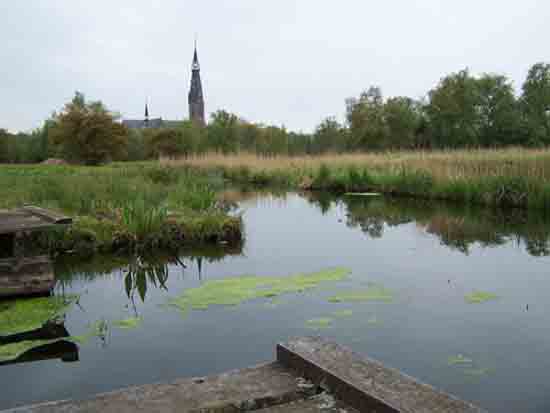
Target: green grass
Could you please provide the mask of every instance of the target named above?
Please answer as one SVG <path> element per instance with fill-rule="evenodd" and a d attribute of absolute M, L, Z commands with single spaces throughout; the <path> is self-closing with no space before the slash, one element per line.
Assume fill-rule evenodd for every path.
<path fill-rule="evenodd" d="M 4 189 L 0 202 L 0 208 L 15 208 L 27 203 L 59 211 L 74 217 L 74 225 L 67 231 L 49 233 L 45 242 L 50 250 L 57 252 L 70 250 L 89 254 L 97 251 L 110 252 L 121 249 L 143 249 L 150 250 L 173 247 L 182 243 L 211 242 L 240 242 L 242 237 L 242 223 L 239 217 L 231 217 L 217 205 L 216 195 L 223 187 L 223 180 L 219 177 L 197 172 L 187 168 L 173 168 L 162 166 L 158 162 L 116 163 L 99 167 L 70 166 L 66 165 L 0 165 L 0 186 Z"/>

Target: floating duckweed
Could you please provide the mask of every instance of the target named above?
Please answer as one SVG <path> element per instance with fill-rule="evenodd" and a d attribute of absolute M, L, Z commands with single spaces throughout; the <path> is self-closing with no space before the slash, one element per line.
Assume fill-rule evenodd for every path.
<path fill-rule="evenodd" d="M 470 304 L 478 304 L 498 299 L 498 296 L 492 293 L 480 291 L 475 291 L 470 294 L 466 295 L 465 298 L 466 302 Z"/>
<path fill-rule="evenodd" d="M 112 324 L 116 327 L 120 328 L 121 329 L 132 329 L 136 328 L 140 325 L 142 321 L 142 317 L 136 317 L 134 318 L 129 318 L 127 319 L 114 321 Z"/>
<path fill-rule="evenodd" d="M 44 340 L 24 341 L 0 346 L 0 362 L 4 362 L 11 361 L 16 359 L 26 352 L 35 348 L 54 343 L 62 339 L 53 339 L 51 340 Z"/>
<path fill-rule="evenodd" d="M 377 301 L 384 302 L 388 303 L 393 301 L 393 292 L 381 286 L 373 286 L 363 291 L 353 291 L 333 296 L 328 299 L 328 301 L 333 303 L 348 302 L 360 302 Z"/>
<path fill-rule="evenodd" d="M 367 320 L 367 324 L 372 325 L 380 325 L 381 323 L 381 322 L 376 316 L 372 316 Z"/>
<path fill-rule="evenodd" d="M 350 317 L 353 315 L 353 311 L 351 310 L 340 310 L 332 313 L 333 316 L 341 318 L 344 317 Z"/>
<path fill-rule="evenodd" d="M 465 375 L 472 377 L 479 377 L 487 375 L 490 371 L 490 369 L 486 368 L 468 368 L 463 371 Z"/>
<path fill-rule="evenodd" d="M 334 319 L 326 317 L 322 317 L 322 318 L 311 319 L 311 320 L 306 321 L 306 325 L 310 328 L 319 329 L 327 328 L 331 326 L 331 325 Z"/>
<path fill-rule="evenodd" d="M 465 355 L 459 354 L 458 355 L 449 357 L 448 359 L 448 363 L 450 366 L 465 365 L 469 365 L 473 364 L 473 360 L 464 356 Z"/>
<path fill-rule="evenodd" d="M 269 277 L 245 276 L 208 281 L 200 287 L 187 290 L 179 297 L 170 300 L 168 304 L 176 307 L 185 312 L 190 309 L 197 310 L 206 310 L 212 305 L 219 305 L 234 306 L 253 299 L 275 297 L 287 293 L 301 292 L 312 289 L 324 282 L 343 280 L 351 271 L 342 267 L 309 274 L 300 274 L 284 277 Z"/>
<path fill-rule="evenodd" d="M 0 335 L 8 335 L 21 333 L 41 328 L 45 323 L 62 318 L 76 300 L 77 296 L 71 296 L 67 297 L 47 297 L 41 298 L 16 300 L 5 303 L 0 308 Z"/>

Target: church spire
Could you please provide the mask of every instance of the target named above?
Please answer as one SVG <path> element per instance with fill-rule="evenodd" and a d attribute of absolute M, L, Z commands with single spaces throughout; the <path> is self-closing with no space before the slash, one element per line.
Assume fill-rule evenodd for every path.
<path fill-rule="evenodd" d="M 206 125 L 205 118 L 204 102 L 200 72 L 200 66 L 198 58 L 197 45 L 196 39 L 195 38 L 194 52 L 192 66 L 192 72 L 190 89 L 188 97 L 189 113 L 189 119 L 202 126 Z"/>

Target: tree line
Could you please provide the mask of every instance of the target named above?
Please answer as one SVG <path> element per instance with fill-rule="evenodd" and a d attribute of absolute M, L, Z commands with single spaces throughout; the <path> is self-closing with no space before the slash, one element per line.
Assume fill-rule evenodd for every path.
<path fill-rule="evenodd" d="M 39 162 L 51 157 L 62 158 L 75 162 L 95 164 L 111 160 L 142 160 L 166 156 L 178 157 L 210 152 L 233 153 L 244 151 L 266 156 L 311 154 L 404 149 L 469 148 L 516 146 L 542 147 L 550 144 L 550 64 L 538 63 L 530 68 L 520 94 L 516 95 L 511 80 L 504 75 L 486 74 L 475 76 L 467 69 L 445 76 L 422 100 L 402 96 L 385 98 L 380 87 L 370 87 L 359 95 L 346 100 L 346 118 L 343 125 L 332 116 L 322 121 L 312 133 L 293 132 L 279 126 L 256 124 L 222 110 L 213 113 L 207 127 L 201 127 L 189 121 L 182 121 L 177 127 L 154 129 L 129 130 L 120 123 L 119 116 L 108 110 L 102 102 L 87 102 L 83 95 L 77 92 L 74 98 L 36 130 L 29 133 L 11 134 L 0 128 L 0 162 Z"/>

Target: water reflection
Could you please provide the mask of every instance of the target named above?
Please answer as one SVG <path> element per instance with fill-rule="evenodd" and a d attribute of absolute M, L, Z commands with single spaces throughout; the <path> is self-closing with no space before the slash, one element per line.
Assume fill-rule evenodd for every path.
<path fill-rule="evenodd" d="M 243 252 L 243 244 L 238 245 L 208 246 L 191 250 L 182 249 L 176 254 L 158 254 L 146 256 L 100 256 L 84 261 L 78 257 L 65 257 L 55 262 L 55 271 L 57 282 L 57 289 L 63 291 L 77 281 L 90 281 L 102 277 L 111 277 L 115 275 L 122 275 L 126 293 L 129 299 L 133 300 L 136 295 L 144 302 L 149 288 L 167 290 L 167 284 L 170 274 L 179 271 L 184 279 L 187 270 L 196 267 L 199 280 L 202 279 L 203 268 L 207 264 L 221 261 L 230 256 L 240 256 Z"/>
<path fill-rule="evenodd" d="M 383 197 L 354 197 L 350 196 L 338 198 L 322 193 L 309 193 L 306 198 L 324 213 L 332 208 L 340 205 L 344 207 L 346 212 L 346 225 L 351 228 L 359 228 L 372 239 L 383 238 L 385 228 L 389 228 L 414 223 L 420 231 L 436 236 L 441 244 L 468 255 L 474 243 L 484 247 L 496 247 L 511 241 L 523 246 L 531 256 L 550 256 L 550 218 L 540 213 L 518 210 L 509 210 L 458 206 L 443 202 L 403 199 L 395 199 Z"/>

